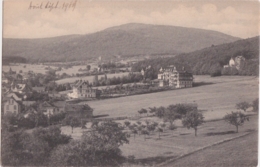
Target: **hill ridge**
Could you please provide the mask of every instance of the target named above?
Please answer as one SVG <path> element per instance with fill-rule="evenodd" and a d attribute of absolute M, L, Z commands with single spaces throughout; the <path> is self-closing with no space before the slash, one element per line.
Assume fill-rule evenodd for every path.
<path fill-rule="evenodd" d="M 101 31 L 94 33 L 82 35 L 70 35 L 47 38 L 27 39 L 17 39 L 3 38 L 3 57 L 14 56 L 18 56 L 23 57 L 32 61 L 61 61 L 65 59 L 69 61 L 80 60 L 84 60 L 101 56 L 106 57 L 111 57 L 115 55 L 151 55 L 164 53 L 165 54 L 173 54 L 186 53 L 214 45 L 231 42 L 238 40 L 239 38 L 218 32 L 210 30 L 163 25 L 155 25 L 135 23 L 130 23 L 119 26 L 111 27 Z"/>

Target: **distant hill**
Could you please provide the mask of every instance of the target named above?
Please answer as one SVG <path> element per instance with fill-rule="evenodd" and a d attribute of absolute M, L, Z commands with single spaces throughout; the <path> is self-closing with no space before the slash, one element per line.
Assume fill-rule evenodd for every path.
<path fill-rule="evenodd" d="M 153 25 L 132 23 L 106 29 L 102 31 L 91 34 L 83 35 L 72 35 L 49 38 L 33 39 L 3 39 L 3 57 L 14 56 L 18 56 L 26 58 L 29 61 L 63 61 L 86 60 L 90 58 L 94 58 L 99 56 L 106 57 L 119 55 L 123 56 L 150 55 L 175 54 L 186 53 L 197 50 L 214 45 L 232 42 L 238 40 L 239 38 L 234 37 L 215 31 L 181 27 L 158 25 Z"/>
<path fill-rule="evenodd" d="M 259 75 L 259 36 L 251 38 L 240 40 L 230 43 L 213 46 L 196 51 L 188 53 L 180 54 L 172 58 L 163 58 L 147 60 L 134 64 L 135 65 L 131 68 L 135 71 L 140 71 L 141 69 L 151 65 L 158 71 L 161 67 L 165 67 L 169 65 L 181 65 L 185 66 L 188 70 L 193 72 L 193 74 L 210 74 L 218 72 L 224 72 L 225 75 Z M 230 71 L 224 71 L 227 69 L 223 69 L 223 66 L 228 64 L 231 57 L 235 57 L 241 55 L 246 58 L 244 67 L 239 70 L 233 69 Z"/>

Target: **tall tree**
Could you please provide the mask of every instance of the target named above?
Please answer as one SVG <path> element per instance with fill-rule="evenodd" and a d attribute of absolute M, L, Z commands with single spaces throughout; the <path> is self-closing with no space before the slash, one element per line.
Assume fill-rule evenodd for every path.
<path fill-rule="evenodd" d="M 187 127 L 188 129 L 193 128 L 195 131 L 195 136 L 197 136 L 197 127 L 203 123 L 204 121 L 204 116 L 201 114 L 203 113 L 201 113 L 196 110 L 188 112 L 183 118 L 182 121 L 183 126 Z"/>
<path fill-rule="evenodd" d="M 91 131 L 84 133 L 80 141 L 74 141 L 69 143 L 69 144 L 58 147 L 51 155 L 51 164 L 49 165 L 56 166 L 114 166 L 119 164 L 122 159 L 121 152 L 119 147 L 124 144 L 129 142 L 127 133 L 123 132 L 123 128 L 120 124 L 110 121 L 105 121 L 92 128 Z"/>

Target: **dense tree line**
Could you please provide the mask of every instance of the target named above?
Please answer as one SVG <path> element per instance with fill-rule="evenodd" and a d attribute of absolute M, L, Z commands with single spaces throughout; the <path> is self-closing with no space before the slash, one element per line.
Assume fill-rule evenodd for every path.
<path fill-rule="evenodd" d="M 70 136 L 63 134 L 58 126 L 50 126 L 46 128 L 39 127 L 33 129 L 32 134 L 22 129 L 11 131 L 3 127 L 2 129 L 1 142 L 2 146 L 1 150 L 2 164 L 6 166 L 76 166 L 118 166 L 124 159 L 119 148 L 122 145 L 129 142 L 128 139 L 129 135 L 123 131 L 124 127 L 117 123 L 110 121 L 106 121 L 101 123 L 95 122 L 89 131 L 84 132 L 80 140 L 74 140 Z"/>
<path fill-rule="evenodd" d="M 62 134 L 59 128 L 60 127 L 52 126 L 47 128 L 35 128 L 31 134 L 21 129 L 11 132 L 6 129 L 2 128 L 1 143 L 2 145 L 1 150 L 2 164 L 6 166 L 35 166 L 44 165 L 44 166 L 48 165 L 48 161 L 50 154 L 58 145 L 63 144 L 68 144 L 72 137 Z"/>
<path fill-rule="evenodd" d="M 189 53 L 181 54 L 174 57 L 168 58 L 161 58 L 141 61 L 133 65 L 132 70 L 135 71 L 140 71 L 150 65 L 158 72 L 161 67 L 165 67 L 171 65 L 177 65 L 179 64 L 185 66 L 186 69 L 190 69 L 194 74 L 199 75 L 217 75 L 221 74 L 226 75 L 258 75 L 259 69 L 258 71 L 259 57 L 259 37 L 255 37 L 253 38 L 240 40 L 232 43 L 224 44 L 207 48 L 193 52 Z M 241 69 L 237 70 L 235 68 L 231 68 L 223 69 L 223 66 L 228 64 L 231 57 L 235 57 L 240 55 L 244 56 L 246 60 L 245 59 L 244 65 Z"/>
<path fill-rule="evenodd" d="M 2 60 L 2 64 L 5 65 L 9 65 L 11 63 L 26 63 L 27 61 L 27 59 L 23 57 L 17 56 L 10 56 L 6 57 L 3 57 Z"/>
<path fill-rule="evenodd" d="M 112 78 L 107 78 L 106 73 L 103 78 L 102 76 L 99 80 L 98 77 L 96 74 L 93 78 L 93 86 L 105 86 L 114 85 L 130 83 L 139 82 L 143 80 L 143 77 L 141 73 L 130 73 L 126 76 L 116 77 L 115 76 Z"/>

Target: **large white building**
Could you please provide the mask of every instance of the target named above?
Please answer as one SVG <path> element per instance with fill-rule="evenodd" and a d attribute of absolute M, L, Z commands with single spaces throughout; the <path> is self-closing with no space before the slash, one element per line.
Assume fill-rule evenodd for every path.
<path fill-rule="evenodd" d="M 158 73 L 159 85 L 160 87 L 165 86 L 169 86 L 175 88 L 183 88 L 192 87 L 193 85 L 193 77 L 192 73 L 187 72 L 183 66 L 182 70 L 176 70 L 178 69 L 174 66 L 172 65 L 165 68 L 166 69 L 161 68 L 159 74 Z"/>
<path fill-rule="evenodd" d="M 68 97 L 71 98 L 96 98 L 100 96 L 100 90 L 91 88 L 87 82 L 79 80 L 78 82 L 77 80 L 73 86 L 73 92 L 68 94 Z"/>

